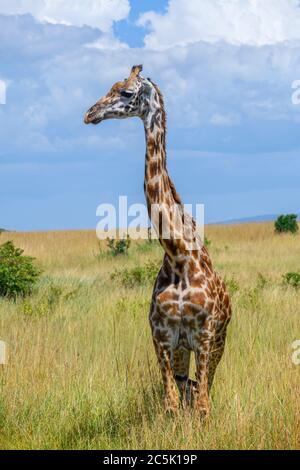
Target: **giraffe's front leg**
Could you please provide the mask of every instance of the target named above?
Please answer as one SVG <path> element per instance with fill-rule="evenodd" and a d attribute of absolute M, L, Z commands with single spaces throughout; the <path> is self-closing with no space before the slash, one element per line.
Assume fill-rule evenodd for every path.
<path fill-rule="evenodd" d="M 209 389 L 208 385 L 209 371 L 209 363 L 210 341 L 204 338 L 200 341 L 199 341 L 195 348 L 196 375 L 197 381 L 195 397 L 194 404 L 196 410 L 199 414 L 202 419 L 206 419 L 209 415 L 210 410 L 209 397 Z"/>
<path fill-rule="evenodd" d="M 167 346 L 164 344 L 158 343 L 154 338 L 154 343 L 157 356 L 162 375 L 164 389 L 164 393 L 165 407 L 166 411 L 174 413 L 177 412 L 179 405 L 179 398 L 177 390 L 176 382 L 174 376 L 172 368 L 172 352 L 171 347 Z"/>

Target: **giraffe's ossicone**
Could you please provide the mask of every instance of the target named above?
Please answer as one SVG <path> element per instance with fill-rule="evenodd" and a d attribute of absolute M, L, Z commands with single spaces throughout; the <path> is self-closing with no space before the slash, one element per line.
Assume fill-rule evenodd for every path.
<path fill-rule="evenodd" d="M 164 260 L 155 284 L 150 312 L 150 321 L 155 349 L 162 374 L 165 393 L 166 410 L 176 411 L 179 404 L 179 395 L 185 405 L 192 404 L 201 415 L 206 416 L 209 412 L 209 392 L 212 385 L 216 368 L 223 355 L 227 329 L 231 316 L 230 300 L 224 283 L 214 270 L 209 255 L 198 234 L 195 220 L 185 212 L 183 205 L 169 176 L 166 165 L 166 116 L 162 94 L 158 88 L 152 81 L 141 76 L 142 66 L 134 66 L 128 79 L 115 84 L 108 93 L 89 109 L 84 118 L 85 123 L 97 124 L 108 119 L 122 119 L 136 116 L 141 118 L 144 124 L 147 144 L 145 171 L 145 193 L 150 217 L 159 237 L 160 242 L 165 252 Z M 189 379 L 191 351 L 195 353 L 196 371 L 196 382 Z"/>

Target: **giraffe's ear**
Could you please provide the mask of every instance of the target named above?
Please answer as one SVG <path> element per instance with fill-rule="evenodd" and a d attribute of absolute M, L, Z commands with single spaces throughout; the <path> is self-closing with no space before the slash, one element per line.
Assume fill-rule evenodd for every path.
<path fill-rule="evenodd" d="M 132 67 L 130 78 L 134 79 L 134 78 L 138 77 L 140 73 L 141 73 L 143 69 L 143 65 L 136 65 Z"/>

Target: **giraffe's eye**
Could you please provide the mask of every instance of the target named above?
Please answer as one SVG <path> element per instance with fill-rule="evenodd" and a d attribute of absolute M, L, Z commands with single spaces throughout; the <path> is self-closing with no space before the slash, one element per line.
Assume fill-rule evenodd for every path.
<path fill-rule="evenodd" d="M 132 91 L 126 90 L 121 90 L 120 95 L 125 98 L 130 98 L 132 97 L 134 93 Z"/>

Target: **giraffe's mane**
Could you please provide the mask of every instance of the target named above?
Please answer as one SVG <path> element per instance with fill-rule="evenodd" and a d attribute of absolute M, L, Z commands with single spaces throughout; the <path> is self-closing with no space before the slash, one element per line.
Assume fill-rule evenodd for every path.
<path fill-rule="evenodd" d="M 160 89 L 156 83 L 154 83 L 150 78 L 148 79 L 153 86 L 157 93 L 159 98 L 159 102 L 162 112 L 162 123 L 166 136 L 167 128 L 167 116 L 165 108 L 164 99 L 163 95 Z"/>

